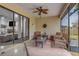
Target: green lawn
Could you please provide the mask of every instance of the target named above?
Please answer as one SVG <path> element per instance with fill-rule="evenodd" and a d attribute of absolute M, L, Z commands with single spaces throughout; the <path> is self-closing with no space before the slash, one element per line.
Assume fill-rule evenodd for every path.
<path fill-rule="evenodd" d="M 78 35 L 70 35 L 70 38 L 77 39 L 78 39 Z"/>

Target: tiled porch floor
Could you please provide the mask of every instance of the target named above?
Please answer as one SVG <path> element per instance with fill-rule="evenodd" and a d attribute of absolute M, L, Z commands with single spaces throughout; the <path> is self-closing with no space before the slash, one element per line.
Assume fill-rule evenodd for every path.
<path fill-rule="evenodd" d="M 64 49 L 58 48 L 54 48 L 56 47 L 51 48 L 50 43 L 50 41 L 48 41 L 45 43 L 43 48 L 37 47 L 36 48 L 33 44 L 34 42 L 30 40 L 24 42 L 27 44 L 28 51 L 30 56 L 71 56 L 71 53 L 68 51 Z M 1 50 L 0 53 L 3 51 L 5 51 L 5 53 L 4 54 L 0 54 L 0 55 L 9 56 L 9 55 L 12 56 L 26 56 L 26 55 L 25 51 L 26 53 L 23 43 L 19 43 L 17 44 L 12 45 L 6 49 Z"/>

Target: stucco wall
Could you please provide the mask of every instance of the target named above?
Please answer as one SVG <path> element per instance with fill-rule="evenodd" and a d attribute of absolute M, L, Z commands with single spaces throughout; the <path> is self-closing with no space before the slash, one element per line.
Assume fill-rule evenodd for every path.
<path fill-rule="evenodd" d="M 42 19 L 38 18 L 36 18 L 36 31 L 41 31 L 43 33 L 45 29 L 41 26 L 44 24 L 47 24 L 46 32 L 48 35 L 52 35 L 57 34 L 55 33 L 60 31 L 60 21 L 58 17 L 43 17 Z"/>

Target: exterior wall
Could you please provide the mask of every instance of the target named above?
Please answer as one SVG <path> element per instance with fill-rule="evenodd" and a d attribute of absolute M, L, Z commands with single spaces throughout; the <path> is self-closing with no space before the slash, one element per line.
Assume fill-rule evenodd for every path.
<path fill-rule="evenodd" d="M 57 33 L 55 32 L 60 32 L 60 21 L 58 17 L 43 17 L 42 19 L 38 18 L 36 18 L 36 31 L 41 31 L 43 33 L 44 32 L 44 28 L 43 27 L 42 28 L 43 24 L 47 24 L 47 26 L 46 31 L 48 35 L 53 35 Z"/>

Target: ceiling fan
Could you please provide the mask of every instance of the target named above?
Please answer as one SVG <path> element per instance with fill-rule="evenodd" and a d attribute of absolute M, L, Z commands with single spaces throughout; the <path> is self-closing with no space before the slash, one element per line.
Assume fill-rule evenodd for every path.
<path fill-rule="evenodd" d="M 44 9 L 41 7 L 37 7 L 39 8 L 35 8 L 33 11 L 33 13 L 38 13 L 38 15 L 41 15 L 43 13 L 44 14 L 48 14 L 47 10 L 48 12 L 48 9 Z"/>

